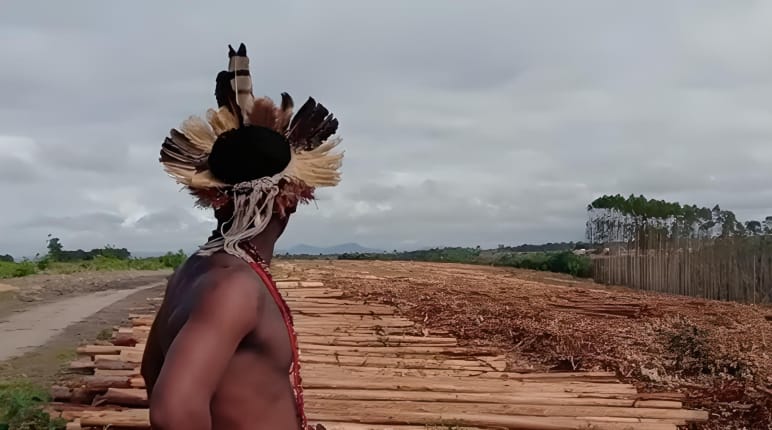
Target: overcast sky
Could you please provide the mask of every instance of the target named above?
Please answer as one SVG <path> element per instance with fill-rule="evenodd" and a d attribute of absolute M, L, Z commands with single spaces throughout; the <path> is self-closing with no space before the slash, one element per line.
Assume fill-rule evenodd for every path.
<path fill-rule="evenodd" d="M 3 0 L 0 9 L 0 194 L 4 211 L 0 220 L 0 253 L 31 255 L 43 248 L 48 232 L 60 237 L 66 248 L 94 248 L 109 243 L 139 251 L 189 249 L 203 242 L 213 226 L 210 214 L 192 207 L 193 200 L 164 174 L 157 160 L 160 145 L 169 129 L 215 105 L 214 78 L 227 64 L 227 45 L 245 42 L 250 52 L 255 92 L 278 99 L 287 90 L 299 103 L 312 95 L 338 115 L 345 156 L 341 186 L 320 191 L 317 204 L 301 208 L 280 244 L 332 245 L 349 241 L 385 249 L 441 245 L 494 245 L 583 239 L 586 204 L 604 193 L 637 194 L 735 210 L 741 220 L 772 215 L 772 2 L 764 1 L 605 1 L 340 1 L 226 2 L 155 1 L 113 2 Z"/>

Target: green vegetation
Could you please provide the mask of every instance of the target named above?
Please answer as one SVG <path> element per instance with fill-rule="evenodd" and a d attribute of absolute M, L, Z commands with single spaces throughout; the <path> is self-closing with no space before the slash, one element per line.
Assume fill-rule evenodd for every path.
<path fill-rule="evenodd" d="M 17 382 L 0 382 L 0 430 L 59 430 L 66 426 L 64 420 L 52 418 L 43 408 L 49 399 L 46 391 L 28 382 L 21 381 Z"/>
<path fill-rule="evenodd" d="M 27 261 L 17 263 L 13 262 L 8 262 L 0 261 L 0 279 L 4 278 L 8 278 L 26 276 L 32 274 L 37 273 L 38 269 L 34 263 Z"/>
<path fill-rule="evenodd" d="M 482 250 L 478 248 L 436 248 L 424 250 L 378 254 L 341 254 L 337 258 L 343 260 L 363 260 L 406 261 L 445 262 L 502 266 L 570 274 L 577 277 L 589 277 L 591 273 L 591 263 L 589 257 L 577 255 L 568 250 L 549 252 L 509 252 L 504 247 L 494 250 Z"/>
<path fill-rule="evenodd" d="M 188 256 L 181 250 L 175 253 L 170 252 L 163 256 L 158 257 L 142 258 L 118 259 L 98 256 L 90 260 L 59 262 L 43 259 L 36 263 L 29 261 L 14 263 L 0 262 L 0 279 L 25 276 L 38 273 L 63 274 L 90 271 L 146 270 L 159 270 L 178 267 Z"/>
<path fill-rule="evenodd" d="M 592 243 L 622 242 L 671 239 L 702 239 L 720 237 L 739 237 L 756 236 L 772 234 L 772 217 L 768 217 L 764 222 L 753 220 L 740 223 L 732 211 L 721 209 L 719 205 L 710 208 L 646 198 L 642 195 L 631 195 L 625 198 L 618 194 L 601 196 L 587 206 L 589 218 L 586 227 L 586 238 Z"/>
<path fill-rule="evenodd" d="M 494 265 L 553 272 L 558 273 L 565 273 L 577 277 L 590 277 L 592 267 L 590 258 L 585 256 L 576 255 L 568 251 L 544 253 L 526 253 L 502 255 L 494 263 Z"/>
<path fill-rule="evenodd" d="M 108 341 L 112 339 L 113 335 L 113 330 L 110 328 L 103 328 L 97 335 L 97 340 L 104 341 Z"/>
<path fill-rule="evenodd" d="M 59 239 L 50 237 L 47 242 L 48 254 L 33 261 L 25 260 L 18 262 L 0 260 L 0 279 L 7 278 L 26 276 L 38 273 L 48 273 L 63 274 L 88 271 L 143 270 L 159 270 L 178 267 L 186 260 L 187 256 L 184 251 L 170 252 L 160 257 L 140 258 L 133 258 L 129 252 L 123 248 L 117 248 L 109 246 L 89 251 L 70 251 L 64 250 Z"/>
<path fill-rule="evenodd" d="M 117 248 L 111 245 L 107 245 L 103 248 L 97 248 L 90 251 L 85 251 L 81 249 L 75 250 L 64 250 L 59 238 L 49 236 L 47 243 L 48 252 L 47 257 L 55 261 L 66 262 L 90 260 L 99 257 L 121 260 L 126 260 L 130 258 L 131 254 L 126 248 Z"/>

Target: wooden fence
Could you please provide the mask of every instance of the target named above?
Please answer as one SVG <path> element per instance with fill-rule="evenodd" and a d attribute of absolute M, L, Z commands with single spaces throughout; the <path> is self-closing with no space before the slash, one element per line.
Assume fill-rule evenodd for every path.
<path fill-rule="evenodd" d="M 752 303 L 772 303 L 772 237 L 751 237 L 747 238 L 728 238 L 705 240 L 661 242 L 653 249 L 642 249 L 631 246 L 610 249 L 607 254 L 593 257 L 593 278 L 598 282 L 611 285 L 621 285 L 637 289 L 721 300 L 729 300 Z"/>

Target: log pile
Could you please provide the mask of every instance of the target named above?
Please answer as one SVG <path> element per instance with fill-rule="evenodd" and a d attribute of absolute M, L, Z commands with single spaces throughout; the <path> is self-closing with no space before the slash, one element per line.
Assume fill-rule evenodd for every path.
<path fill-rule="evenodd" d="M 316 282 L 282 281 L 279 286 L 294 313 L 300 343 L 307 412 L 311 422 L 322 422 L 330 430 L 396 429 L 424 429 L 430 426 L 455 425 L 464 428 L 555 429 L 627 429 L 674 430 L 678 425 L 707 420 L 707 412 L 684 409 L 679 393 L 641 394 L 632 386 L 620 383 L 611 372 L 569 372 L 537 373 L 507 368 L 505 358 L 491 350 L 459 347 L 455 339 L 444 334 L 420 333 L 411 322 L 396 315 L 391 307 L 347 300 L 340 291 Z M 78 348 L 79 358 L 71 363 L 72 371 L 83 373 L 52 388 L 50 410 L 69 421 L 68 430 L 112 428 L 149 429 L 147 398 L 139 368 L 153 314 L 130 314 L 130 326 L 117 328 L 110 345 L 88 345 Z"/>
<path fill-rule="evenodd" d="M 609 318 L 640 318 L 651 314 L 653 309 L 647 304 L 642 302 L 624 301 L 611 301 L 611 298 L 604 302 L 599 302 L 597 298 L 589 297 L 585 298 L 581 297 L 565 297 L 558 299 L 553 299 L 549 304 L 555 308 L 562 309 L 571 310 L 572 312 L 595 316 L 601 316 Z"/>

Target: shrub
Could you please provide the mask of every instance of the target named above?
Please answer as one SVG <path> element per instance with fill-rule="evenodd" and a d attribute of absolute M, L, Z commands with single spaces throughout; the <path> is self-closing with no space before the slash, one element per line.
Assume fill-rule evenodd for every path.
<path fill-rule="evenodd" d="M 166 268 L 160 260 L 160 256 L 156 258 L 136 259 L 131 260 L 130 263 L 131 268 L 135 270 L 158 270 Z"/>
<path fill-rule="evenodd" d="M 527 269 L 569 274 L 578 277 L 587 277 L 591 276 L 591 263 L 588 257 L 576 255 L 569 251 L 549 253 L 536 252 L 532 253 L 510 254 L 504 254 L 497 257 L 494 261 L 494 265 L 520 268 Z"/>
<path fill-rule="evenodd" d="M 573 254 L 572 252 L 566 251 L 551 256 L 548 261 L 549 271 L 561 273 L 566 273 L 578 277 L 591 277 L 591 263 L 589 258 Z"/>
<path fill-rule="evenodd" d="M 180 249 L 175 253 L 169 252 L 160 258 L 161 263 L 168 268 L 176 268 L 185 262 L 187 257 L 184 251 Z"/>
<path fill-rule="evenodd" d="M 66 423 L 60 419 L 52 419 L 50 415 L 42 409 L 49 398 L 45 391 L 27 382 L 0 382 L 0 428 L 5 428 L 11 430 L 55 430 L 64 429 Z"/>
<path fill-rule="evenodd" d="M 139 259 L 133 258 L 124 258 L 123 254 L 117 250 L 117 255 L 108 255 L 98 254 L 82 260 L 59 261 L 47 255 L 35 261 L 28 261 L 14 262 L 0 261 L 0 279 L 27 276 L 43 271 L 52 273 L 65 274 L 88 271 L 146 270 L 160 270 L 170 268 L 174 269 L 181 265 L 188 258 L 182 249 L 174 253 L 169 252 L 163 256 Z M 111 248 L 104 248 L 110 250 Z"/>
<path fill-rule="evenodd" d="M 37 273 L 38 269 L 35 263 L 27 261 L 16 263 L 0 262 L 0 278 L 11 278 L 16 277 L 27 276 L 32 274 Z"/>
<path fill-rule="evenodd" d="M 50 257 L 46 256 L 37 261 L 37 266 L 39 270 L 47 270 L 51 263 L 51 261 Z"/>

